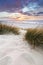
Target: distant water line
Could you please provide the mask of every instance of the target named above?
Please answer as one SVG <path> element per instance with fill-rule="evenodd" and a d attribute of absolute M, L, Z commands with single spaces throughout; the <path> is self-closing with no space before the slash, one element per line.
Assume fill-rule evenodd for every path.
<path fill-rule="evenodd" d="M 34 28 L 39 26 L 43 26 L 43 20 L 34 20 L 24 21 L 20 21 L 22 22 L 17 21 L 5 20 L 1 20 L 0 23 L 12 26 L 16 26 L 22 28 Z"/>

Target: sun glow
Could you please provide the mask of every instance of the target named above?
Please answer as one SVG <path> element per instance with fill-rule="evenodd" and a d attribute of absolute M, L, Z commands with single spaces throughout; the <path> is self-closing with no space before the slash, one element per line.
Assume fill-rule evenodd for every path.
<path fill-rule="evenodd" d="M 9 18 L 14 19 L 19 21 L 28 20 L 43 20 L 43 16 L 30 16 L 19 13 L 12 13 L 14 14 L 10 14 Z"/>
<path fill-rule="evenodd" d="M 9 19 L 16 20 L 17 21 L 30 20 L 43 20 L 43 16 L 32 16 L 31 14 L 31 16 L 20 13 L 16 12 L 18 13 L 11 13 L 4 12 L 0 13 L 0 16 L 1 14 L 0 18 L 4 18 L 2 17 Z"/>

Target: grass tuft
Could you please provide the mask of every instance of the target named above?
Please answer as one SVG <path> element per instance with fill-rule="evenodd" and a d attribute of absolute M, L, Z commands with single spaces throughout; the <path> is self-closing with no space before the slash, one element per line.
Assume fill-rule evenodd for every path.
<path fill-rule="evenodd" d="M 9 34 L 7 33 L 19 34 L 19 28 L 14 27 L 2 24 L 0 24 L 0 34 Z"/>
<path fill-rule="evenodd" d="M 39 28 L 31 29 L 33 28 L 29 29 L 28 29 L 26 34 L 25 35 L 25 40 L 26 40 L 32 45 L 35 47 L 36 46 L 40 46 L 38 45 L 43 44 L 43 29 L 41 28 L 37 29 Z"/>

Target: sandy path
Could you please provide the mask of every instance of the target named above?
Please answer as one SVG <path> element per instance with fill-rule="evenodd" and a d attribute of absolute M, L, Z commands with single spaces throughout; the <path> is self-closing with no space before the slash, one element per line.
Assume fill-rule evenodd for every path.
<path fill-rule="evenodd" d="M 32 49 L 31 48 L 26 41 L 23 41 L 23 37 L 24 35 L 23 31 L 20 32 L 23 32 L 19 35 L 12 35 L 14 34 L 10 35 L 0 35 L 0 65 L 43 65 L 43 51 L 35 49 L 36 50 Z"/>

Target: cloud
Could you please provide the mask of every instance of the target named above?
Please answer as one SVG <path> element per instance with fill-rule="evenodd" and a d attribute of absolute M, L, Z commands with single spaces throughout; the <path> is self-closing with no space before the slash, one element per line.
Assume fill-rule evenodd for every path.
<path fill-rule="evenodd" d="M 43 16 L 30 16 L 19 13 L 14 13 L 10 15 L 9 18 L 13 20 L 19 21 L 30 20 L 43 20 Z"/>
<path fill-rule="evenodd" d="M 43 7 L 40 6 L 37 2 L 35 3 L 36 2 L 32 2 L 30 3 L 26 6 L 25 6 L 21 9 L 22 13 L 29 15 L 35 15 L 36 16 L 43 15 L 42 11 L 43 13 Z M 39 12 L 40 12 L 40 13 L 39 14 Z"/>
<path fill-rule="evenodd" d="M 43 15 L 42 10 L 43 12 L 43 0 L 0 0 L 0 12 L 15 13 L 16 12 L 20 13 L 21 12 L 24 16 L 24 14 L 29 16 L 34 15 L 32 16 L 36 15 L 34 16 L 38 15 L 36 16 L 40 15 L 39 16 Z M 0 15 L 2 16 L 1 13 Z M 4 13 L 3 14 L 4 16 Z"/>
<path fill-rule="evenodd" d="M 0 15 L 1 13 L 0 19 L 4 19 L 2 18 L 7 19 L 19 21 L 32 20 L 43 20 L 43 16 L 33 16 L 25 15 L 21 13 L 16 12 L 14 13 L 1 12 Z"/>
<path fill-rule="evenodd" d="M 9 15 L 9 13 L 7 12 L 0 12 L 0 18 L 4 17 L 8 17 Z"/>
<path fill-rule="evenodd" d="M 37 11 L 39 9 L 39 5 L 36 3 L 33 2 L 29 3 L 26 7 L 25 5 L 23 9 L 22 7 L 22 12 L 25 13 L 31 13 L 29 14 L 34 15 Z"/>

